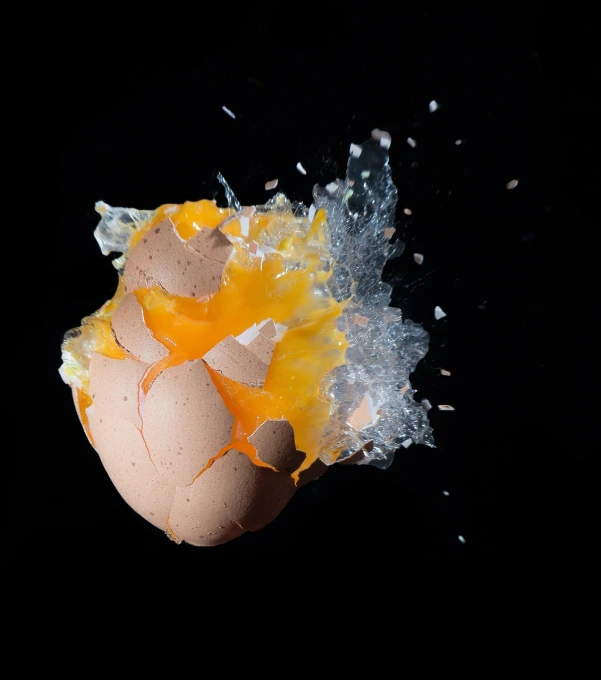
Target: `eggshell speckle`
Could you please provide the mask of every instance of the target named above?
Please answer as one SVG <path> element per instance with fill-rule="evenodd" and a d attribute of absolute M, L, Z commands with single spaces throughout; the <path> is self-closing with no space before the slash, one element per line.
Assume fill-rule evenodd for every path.
<path fill-rule="evenodd" d="M 290 474 L 300 467 L 305 458 L 306 454 L 296 449 L 293 428 L 287 420 L 265 420 L 247 440 L 255 447 L 259 459 L 275 468 L 280 472 Z"/>
<path fill-rule="evenodd" d="M 217 229 L 203 228 L 193 237 L 187 241 L 181 239 L 170 219 L 166 219 L 150 230 L 132 250 L 124 267 L 125 292 L 131 292 L 137 288 L 157 285 L 172 294 L 195 298 L 212 295 L 219 290 L 225 265 L 233 249 L 226 237 Z"/>
<path fill-rule="evenodd" d="M 246 346 L 232 336 L 228 336 L 205 354 L 203 358 L 209 366 L 226 377 L 241 383 L 253 386 L 263 386 L 269 366 L 261 357 L 265 358 L 267 349 L 260 344 L 256 353 L 252 351 L 250 344 Z M 256 337 L 274 345 L 273 341 L 260 334 Z"/>
<path fill-rule="evenodd" d="M 145 323 L 143 310 L 135 296 L 131 293 L 125 295 L 116 310 L 111 321 L 111 326 L 116 339 L 119 344 L 141 361 L 150 364 L 158 361 L 169 354 L 169 349 L 153 338 Z"/>
<path fill-rule="evenodd" d="M 220 458 L 188 487 L 177 490 L 170 517 L 170 525 L 178 537 L 194 545 L 217 545 L 225 542 L 247 530 L 254 531 L 263 527 L 276 517 L 294 494 L 295 486 L 290 476 L 257 466 L 243 453 L 233 449 Z"/>
<path fill-rule="evenodd" d="M 144 404 L 144 435 L 158 471 L 174 484 L 189 484 L 214 455 L 231 441 L 233 417 L 223 402 L 202 360 L 194 360 L 165 370 L 159 374 L 147 393 Z"/>

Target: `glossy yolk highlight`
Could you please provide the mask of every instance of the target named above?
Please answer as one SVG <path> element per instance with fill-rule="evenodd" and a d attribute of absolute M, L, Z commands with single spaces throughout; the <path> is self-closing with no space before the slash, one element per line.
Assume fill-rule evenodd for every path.
<path fill-rule="evenodd" d="M 279 243 L 278 253 L 255 258 L 233 256 L 227 265 L 219 292 L 207 302 L 170 295 L 159 289 L 137 289 L 135 293 L 144 310 L 145 323 L 154 337 L 170 350 L 169 356 L 154 365 L 145 377 L 142 387 L 145 392 L 161 371 L 186 361 L 200 358 L 227 336 L 240 334 L 251 326 L 270 318 L 288 328 L 276 346 L 263 388 L 255 388 L 233 381 L 209 368 L 211 376 L 226 405 L 235 418 L 232 441 L 218 456 L 233 447 L 246 453 L 258 464 L 262 464 L 247 439 L 264 420 L 286 418 L 294 429 L 297 448 L 307 454 L 302 470 L 318 459 L 320 440 L 330 416 L 330 405 L 320 394 L 320 385 L 325 375 L 343 362 L 347 345 L 344 333 L 337 329 L 337 319 L 344 307 L 327 293 L 324 285 L 330 274 L 323 270 L 325 212 L 318 211 L 306 237 L 290 236 Z M 166 217 L 170 217 L 182 239 L 190 238 L 202 227 L 216 227 L 233 214 L 233 210 L 219 209 L 211 200 L 194 203 L 162 206 L 148 225 L 133 236 L 131 248 L 157 223 Z M 250 219 L 247 243 L 252 241 L 275 220 L 294 220 L 292 213 L 256 213 Z M 225 233 L 240 237 L 241 229 L 238 219 L 233 219 L 221 229 Z M 106 305 L 108 317 L 124 295 L 121 285 L 114 299 Z M 107 342 L 105 349 L 111 352 L 115 349 Z"/>

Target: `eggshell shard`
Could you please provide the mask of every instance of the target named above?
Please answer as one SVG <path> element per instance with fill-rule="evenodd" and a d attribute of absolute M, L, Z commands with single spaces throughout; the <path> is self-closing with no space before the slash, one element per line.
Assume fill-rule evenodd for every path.
<path fill-rule="evenodd" d="M 371 440 L 364 444 L 360 449 L 355 452 L 350 456 L 338 462 L 341 464 L 356 464 L 360 462 L 366 458 L 367 454 L 373 450 L 374 446 L 374 442 Z"/>
<path fill-rule="evenodd" d="M 90 362 L 90 393 L 93 399 L 93 406 L 88 409 L 89 424 L 95 448 L 111 480 L 125 501 L 139 514 L 157 527 L 164 529 L 176 486 L 161 479 L 145 445 L 141 432 L 141 422 L 138 410 L 138 385 L 149 365 L 129 359 L 117 360 L 93 352 Z"/>
<path fill-rule="evenodd" d="M 232 336 L 227 337 L 216 345 L 203 356 L 204 361 L 212 368 L 229 379 L 248 385 L 262 387 L 266 377 L 274 347 L 274 342 L 259 333 L 253 341 L 247 346 Z"/>
<path fill-rule="evenodd" d="M 296 488 L 290 476 L 257 466 L 244 453 L 231 449 L 195 480 L 191 486 L 177 489 L 170 516 L 170 526 L 178 537 L 193 545 L 200 546 L 218 545 L 226 542 L 246 531 L 256 531 L 275 519 L 294 494 Z"/>
<path fill-rule="evenodd" d="M 293 428 L 287 420 L 265 420 L 247 440 L 255 447 L 259 459 L 275 468 L 279 472 L 290 474 L 297 470 L 305 459 L 306 454 L 296 449 Z"/>
<path fill-rule="evenodd" d="M 317 460 L 312 463 L 310 467 L 300 473 L 298 477 L 298 487 L 303 486 L 319 478 L 328 470 L 328 466 L 318 458 Z"/>
<path fill-rule="evenodd" d="M 358 432 L 367 427 L 374 424 L 379 419 L 379 415 L 375 409 L 370 395 L 366 394 L 349 418 L 347 422 L 354 430 Z"/>
<path fill-rule="evenodd" d="M 113 418 L 118 418 L 132 424 L 138 428 L 143 427 L 138 408 L 138 386 L 150 365 L 130 359 L 119 360 L 106 357 L 93 351 L 90 359 L 89 372 L 89 386 L 88 390 L 93 400 L 93 409 L 96 415 L 104 413 L 109 421 Z"/>
<path fill-rule="evenodd" d="M 223 402 L 203 362 L 199 359 L 168 368 L 158 375 L 146 395 L 144 406 L 144 437 L 159 472 L 173 484 L 184 485 L 191 484 L 194 478 L 219 451 L 231 441 L 233 417 Z"/>
<path fill-rule="evenodd" d="M 169 353 L 168 349 L 153 337 L 145 323 L 143 310 L 134 294 L 128 293 L 119 304 L 111 320 L 112 331 L 119 345 L 120 345 L 142 362 L 152 364 L 166 357 Z"/>
<path fill-rule="evenodd" d="M 146 288 L 157 285 L 169 293 L 176 295 L 195 298 L 214 295 L 219 289 L 225 265 L 233 250 L 233 246 L 224 234 L 217 229 L 202 228 L 196 235 L 187 241 L 181 239 L 170 219 L 165 219 L 147 233 L 131 252 L 124 268 L 124 280 L 126 293 L 139 288 Z"/>

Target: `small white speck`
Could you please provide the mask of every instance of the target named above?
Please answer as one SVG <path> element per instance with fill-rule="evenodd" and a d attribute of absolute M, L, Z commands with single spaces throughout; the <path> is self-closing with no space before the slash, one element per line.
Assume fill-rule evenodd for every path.
<path fill-rule="evenodd" d="M 231 110 L 224 106 L 221 107 L 224 112 L 233 119 L 237 118 L 236 117 L 234 113 Z"/>
<path fill-rule="evenodd" d="M 278 184 L 278 179 L 274 179 L 267 182 L 266 182 L 265 186 L 265 190 L 271 190 L 276 188 Z"/>
<path fill-rule="evenodd" d="M 424 260 L 424 256 L 422 254 L 418 253 L 414 253 L 413 257 L 415 262 L 419 265 L 421 265 L 422 264 Z"/>
<path fill-rule="evenodd" d="M 518 185 L 518 180 L 514 179 L 515 180 L 512 180 L 506 184 L 506 188 L 509 190 L 511 190 L 515 189 Z"/>
<path fill-rule="evenodd" d="M 404 211 L 404 214 L 409 216 L 412 215 L 412 210 L 408 208 L 404 208 L 403 213 Z"/>
<path fill-rule="evenodd" d="M 462 144 L 462 140 L 460 139 L 458 139 L 455 141 L 455 145 L 459 146 L 460 145 Z"/>
<path fill-rule="evenodd" d="M 408 139 L 407 137 L 407 143 L 413 148 L 417 147 L 416 146 L 416 142 L 413 138 L 409 137 Z"/>
<path fill-rule="evenodd" d="M 455 409 L 453 406 L 449 405 L 438 405 L 439 410 L 446 411 L 454 411 Z"/>
<path fill-rule="evenodd" d="M 391 145 L 391 135 L 386 131 L 381 130 L 377 128 L 371 131 L 372 139 L 379 141 L 380 146 L 386 149 L 389 149 Z"/>
<path fill-rule="evenodd" d="M 432 113 L 436 111 L 440 108 L 440 106 L 435 100 L 431 100 L 429 104 L 429 111 Z"/>
<path fill-rule="evenodd" d="M 451 376 L 451 372 L 445 369 L 440 369 L 440 374 L 443 376 Z"/>
<path fill-rule="evenodd" d="M 428 411 L 432 409 L 432 407 L 431 402 L 427 399 L 423 399 L 421 402 L 425 410 Z"/>
<path fill-rule="evenodd" d="M 325 188 L 329 193 L 333 193 L 337 190 L 338 186 L 337 182 L 331 182 L 327 184 Z"/>
<path fill-rule="evenodd" d="M 369 178 L 370 174 L 370 171 L 368 170 L 367 171 L 363 171 L 361 172 L 361 176 L 364 180 L 365 179 Z"/>
<path fill-rule="evenodd" d="M 355 158 L 359 158 L 360 157 L 362 152 L 362 148 L 358 145 L 351 143 L 350 147 L 350 151 L 351 155 Z"/>
<path fill-rule="evenodd" d="M 249 234 L 249 217 L 245 216 L 241 216 L 239 219 L 240 224 L 241 228 L 241 232 L 244 237 L 247 237 Z"/>
<path fill-rule="evenodd" d="M 462 535 L 458 535 L 458 539 L 462 544 L 466 544 L 466 540 Z"/>
<path fill-rule="evenodd" d="M 313 221 L 316 213 L 316 208 L 314 204 L 311 204 L 308 214 L 308 220 L 311 225 Z"/>
<path fill-rule="evenodd" d="M 443 496 L 448 497 L 450 495 L 448 491 L 444 490 L 442 492 Z"/>
<path fill-rule="evenodd" d="M 306 176 L 307 172 L 304 168 L 300 162 L 299 161 L 296 165 L 296 169 L 302 174 Z"/>
<path fill-rule="evenodd" d="M 434 312 L 435 320 L 439 320 L 447 315 L 445 313 L 440 306 L 436 306 Z"/>
<path fill-rule="evenodd" d="M 405 447 L 403 448 L 408 448 L 413 442 L 414 441 L 410 438 L 407 439 L 401 443 L 401 446 Z"/>

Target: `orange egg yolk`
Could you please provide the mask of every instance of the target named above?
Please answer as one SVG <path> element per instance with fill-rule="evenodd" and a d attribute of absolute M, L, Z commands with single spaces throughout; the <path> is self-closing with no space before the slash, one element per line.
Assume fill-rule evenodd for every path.
<path fill-rule="evenodd" d="M 323 231 L 326 218 L 324 211 L 318 211 L 307 231 L 284 238 L 277 246 L 277 252 L 261 258 L 238 257 L 239 244 L 235 245 L 236 253 L 226 265 L 220 290 L 208 302 L 171 295 L 157 288 L 135 290 L 135 294 L 144 310 L 145 322 L 153 337 L 169 349 L 169 356 L 153 365 L 141 386 L 145 393 L 161 371 L 186 361 L 199 359 L 227 336 L 240 334 L 254 324 L 270 319 L 286 328 L 275 349 L 263 387 L 255 388 L 233 381 L 208 368 L 215 385 L 235 420 L 232 441 L 222 452 L 234 447 L 246 453 L 258 464 L 262 464 L 247 439 L 264 420 L 286 418 L 293 426 L 297 448 L 307 454 L 301 470 L 310 466 L 319 456 L 321 439 L 329 422 L 330 404 L 320 393 L 323 377 L 335 367 L 343 364 L 347 345 L 344 333 L 337 329 L 337 320 L 345 305 L 335 301 L 324 286 L 332 271 L 325 271 L 323 255 L 328 254 Z M 160 206 L 152 220 L 132 237 L 130 249 L 155 225 L 168 216 L 183 239 L 191 238 L 202 227 L 214 228 L 233 216 L 233 210 L 218 208 L 213 201 L 202 200 L 194 203 Z M 91 322 L 96 324 L 97 351 L 113 358 L 123 358 L 128 355 L 116 342 L 110 330 L 110 319 L 124 293 L 121 282 L 114 297 L 102 307 Z M 249 228 L 246 242 L 259 241 L 260 233 L 273 227 L 275 220 L 297 220 L 292 210 L 272 212 L 257 212 L 249 218 Z M 240 220 L 233 218 L 222 227 L 223 233 L 238 237 L 242 236 Z M 89 400 L 83 388 L 80 392 L 80 406 Z"/>

